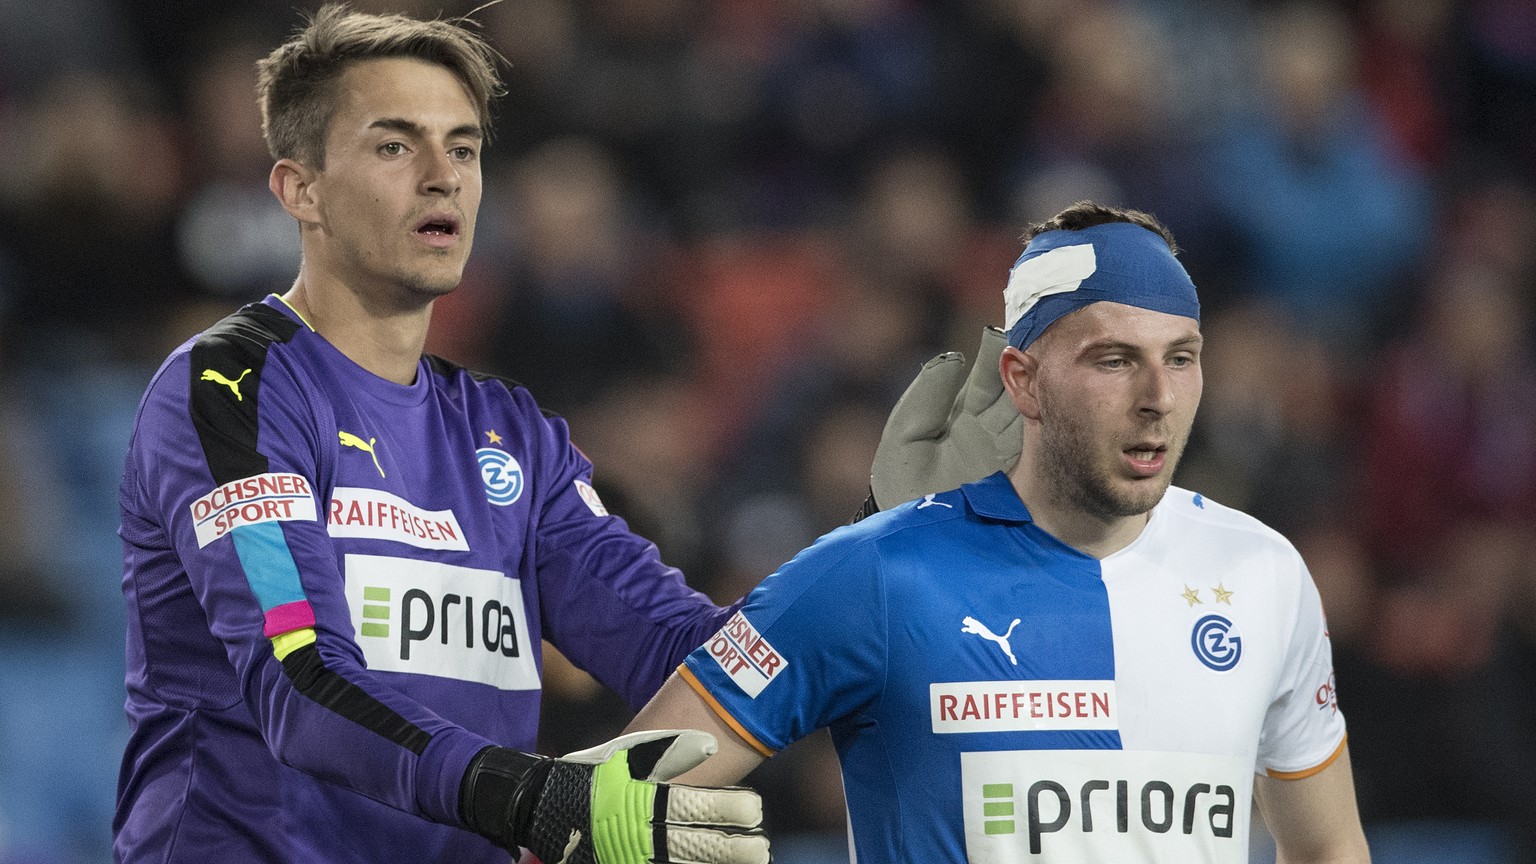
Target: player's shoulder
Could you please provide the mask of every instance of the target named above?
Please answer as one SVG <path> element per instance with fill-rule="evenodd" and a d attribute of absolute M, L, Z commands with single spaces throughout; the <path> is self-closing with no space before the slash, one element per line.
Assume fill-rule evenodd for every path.
<path fill-rule="evenodd" d="M 866 542 L 876 542 L 912 532 L 923 533 L 942 529 L 945 524 L 965 517 L 969 511 L 964 487 L 943 492 L 926 495 L 873 514 L 842 529 L 850 540 L 856 539 Z"/>
<path fill-rule="evenodd" d="M 1208 498 L 1201 493 L 1176 486 L 1170 486 L 1157 508 L 1158 516 L 1180 523 L 1180 532 L 1184 537 L 1193 534 L 1207 541 L 1272 550 L 1277 553 L 1294 554 L 1294 547 L 1285 536 L 1250 514 Z"/>
<path fill-rule="evenodd" d="M 870 515 L 860 521 L 837 528 L 820 538 L 804 554 L 812 560 L 831 563 L 850 558 L 867 557 L 871 559 L 886 558 L 910 552 L 923 555 L 940 554 L 944 545 L 956 542 L 963 525 L 975 519 L 968 498 L 968 486 L 952 490 L 927 495 Z"/>
<path fill-rule="evenodd" d="M 815 585 L 835 585 L 840 596 L 861 597 L 884 581 L 888 561 L 902 557 L 907 549 L 935 550 L 942 537 L 937 527 L 962 517 L 964 509 L 958 490 L 908 502 L 870 515 L 854 523 L 838 527 L 819 537 L 764 579 L 755 593 L 767 592 L 778 597 L 793 598 Z M 921 506 L 930 501 L 941 503 Z"/>
<path fill-rule="evenodd" d="M 509 403 L 522 412 L 550 418 L 558 416 L 540 407 L 533 395 L 523 384 L 509 377 L 470 368 L 436 355 L 426 354 L 425 361 L 438 386 L 446 390 L 458 398 L 471 398 L 472 394 Z"/>
<path fill-rule="evenodd" d="M 270 345 L 289 341 L 300 325 L 277 310 L 263 303 L 252 303 L 242 307 L 185 340 L 169 353 L 152 376 L 145 390 L 146 396 L 167 396 L 182 402 L 196 377 L 219 384 L 221 377 L 234 383 L 246 369 L 263 366 Z"/>
<path fill-rule="evenodd" d="M 245 305 L 221 319 L 188 341 L 184 347 L 201 352 L 247 356 L 253 353 L 265 353 L 273 344 L 289 343 L 304 325 L 268 302 L 256 302 Z"/>

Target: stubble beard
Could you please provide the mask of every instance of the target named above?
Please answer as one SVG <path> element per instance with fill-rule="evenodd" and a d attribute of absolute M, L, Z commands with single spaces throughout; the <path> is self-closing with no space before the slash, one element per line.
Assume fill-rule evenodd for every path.
<path fill-rule="evenodd" d="M 379 298 L 391 306 L 404 310 L 417 308 L 453 292 L 461 282 L 464 267 L 461 261 L 459 266 L 447 272 L 438 267 L 402 268 L 389 281 L 391 287 L 386 292 L 390 297 Z"/>
<path fill-rule="evenodd" d="M 1175 440 L 1166 435 L 1166 424 L 1159 422 L 1156 435 L 1169 441 L 1164 469 L 1158 476 L 1141 480 L 1130 490 L 1116 489 L 1109 469 L 1100 463 L 1099 457 L 1102 452 L 1094 442 L 1092 423 L 1058 412 L 1047 411 L 1045 416 L 1052 418 L 1042 425 L 1041 456 L 1047 486 L 1056 498 L 1085 513 L 1104 521 L 1143 515 L 1155 507 L 1170 486 L 1173 472 L 1183 449 L 1184 439 Z"/>

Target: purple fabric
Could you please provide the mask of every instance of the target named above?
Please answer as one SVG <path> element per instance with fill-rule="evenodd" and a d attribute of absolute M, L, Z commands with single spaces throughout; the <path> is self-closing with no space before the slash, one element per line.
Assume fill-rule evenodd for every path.
<path fill-rule="evenodd" d="M 533 750 L 541 702 L 536 673 L 524 690 L 408 667 L 407 672 L 369 668 L 368 651 L 408 651 L 424 663 L 436 649 L 495 667 L 497 651 L 539 668 L 542 638 L 638 707 L 729 614 L 686 586 L 681 575 L 617 517 L 594 514 L 575 484 L 590 479 L 592 466 L 570 443 L 563 420 L 544 416 L 525 389 L 422 361 L 416 384 L 402 387 L 372 376 L 302 326 L 291 340 L 268 347 L 257 390 L 256 448 L 273 471 L 308 477 L 321 521 L 267 522 L 281 527 L 280 554 L 290 556 L 314 619 L 319 658 L 337 686 L 365 696 L 426 736 L 414 750 L 304 694 L 274 658 L 251 572 L 267 562 L 239 557 L 229 536 L 199 546 L 189 504 L 216 486 L 189 408 L 191 342 L 174 352 L 148 388 L 137 419 L 122 486 L 123 585 L 128 607 L 127 710 L 133 729 L 122 766 L 114 837 L 119 861 L 507 861 L 507 853 L 457 826 L 458 786 L 471 757 L 489 743 Z M 423 601 L 399 588 L 373 610 L 394 604 L 396 619 L 372 619 L 348 577 L 377 583 L 378 563 L 517 579 L 526 630 L 509 636 L 515 602 L 442 593 Z M 336 495 L 385 495 L 391 503 L 370 512 L 451 512 L 466 548 L 423 548 L 446 537 L 436 530 L 375 536 L 332 536 L 324 522 Z M 429 606 L 442 634 L 410 641 L 424 627 Z M 520 469 L 492 477 L 481 461 L 488 458 Z M 373 443 L 371 452 L 346 443 L 341 431 Z M 516 477 L 516 500 L 494 482 Z"/>

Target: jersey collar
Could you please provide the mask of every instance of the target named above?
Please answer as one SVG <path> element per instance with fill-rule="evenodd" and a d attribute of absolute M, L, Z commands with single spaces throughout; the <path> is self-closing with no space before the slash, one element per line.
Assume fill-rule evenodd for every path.
<path fill-rule="evenodd" d="M 979 481 L 961 487 L 961 491 L 973 512 L 985 519 L 1009 523 L 1027 523 L 1033 521 L 1031 515 L 1013 487 L 1006 473 L 999 471 Z"/>

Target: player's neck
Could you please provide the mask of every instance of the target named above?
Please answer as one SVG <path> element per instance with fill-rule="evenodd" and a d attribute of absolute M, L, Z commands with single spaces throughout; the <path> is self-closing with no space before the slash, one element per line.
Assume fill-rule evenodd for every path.
<path fill-rule="evenodd" d="M 338 281 L 319 279 L 301 269 L 298 279 L 282 299 L 300 315 L 309 326 L 355 363 L 381 378 L 406 385 L 414 382 L 430 322 L 432 303 L 397 307 L 376 301 Z"/>
<path fill-rule="evenodd" d="M 1029 512 L 1034 524 L 1065 544 L 1096 559 L 1103 559 L 1128 546 L 1137 539 L 1148 523 L 1150 512 L 1126 517 L 1110 517 L 1092 512 L 1065 494 L 1038 469 L 1032 470 L 1028 459 L 1022 459 L 1009 474 L 1012 485 Z"/>

